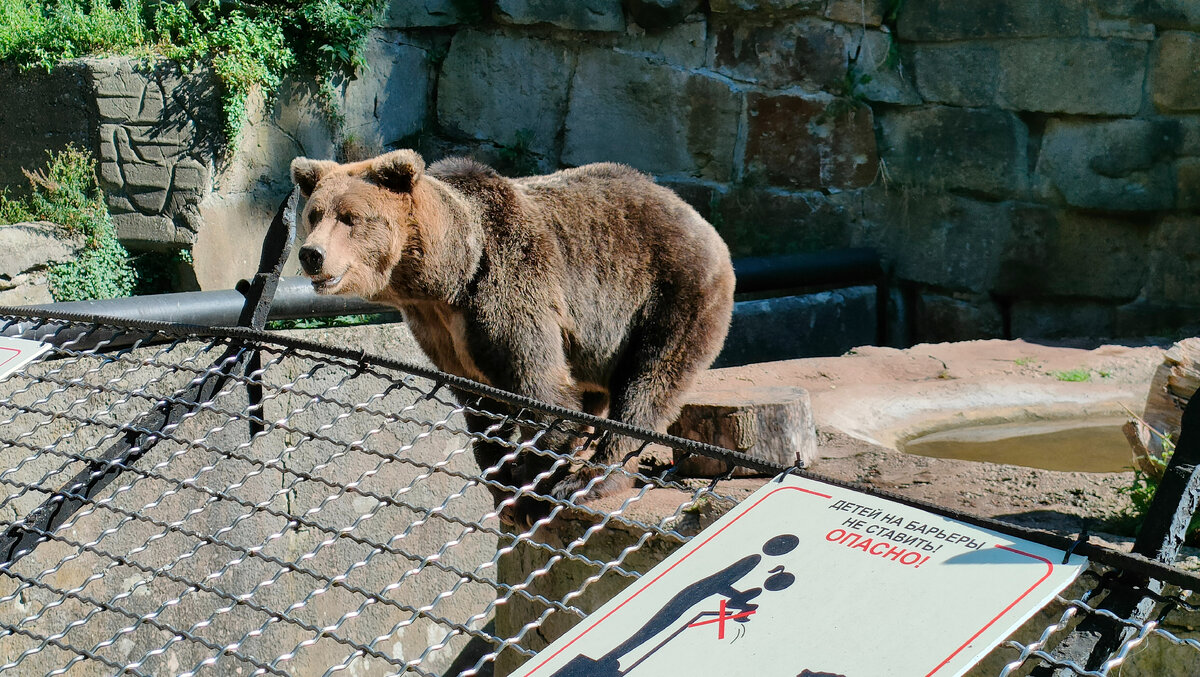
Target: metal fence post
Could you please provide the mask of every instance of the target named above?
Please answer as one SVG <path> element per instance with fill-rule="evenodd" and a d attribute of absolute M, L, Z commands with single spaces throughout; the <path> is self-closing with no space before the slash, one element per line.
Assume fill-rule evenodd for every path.
<path fill-rule="evenodd" d="M 1181 433 L 1174 452 L 1149 508 L 1134 546 L 1135 553 L 1169 564 L 1175 560 L 1185 539 L 1188 526 L 1200 500 L 1200 396 L 1193 396 L 1184 411 L 1181 423 Z M 1057 660 L 1074 663 L 1089 670 L 1097 670 L 1130 638 L 1135 628 L 1100 614 L 1091 614 L 1059 644 L 1054 653 Z M 1156 604 L 1155 596 L 1163 590 L 1163 584 L 1159 581 L 1125 571 L 1107 584 L 1110 591 L 1098 607 L 1112 612 L 1119 618 L 1142 621 L 1150 617 Z M 1071 668 L 1042 666 L 1031 673 L 1032 677 L 1064 677 L 1079 673 Z"/>

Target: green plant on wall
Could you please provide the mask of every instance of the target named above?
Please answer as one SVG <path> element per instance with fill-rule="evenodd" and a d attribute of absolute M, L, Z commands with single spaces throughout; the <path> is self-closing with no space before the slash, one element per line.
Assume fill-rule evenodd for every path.
<path fill-rule="evenodd" d="M 227 140 L 234 144 L 246 116 L 246 99 L 256 87 L 269 96 L 276 92 L 286 74 L 315 78 L 322 83 L 362 66 L 362 46 L 380 5 L 381 0 L 199 0 L 190 4 L 181 0 L 145 3 L 141 0 L 0 0 L 0 59 L 29 67 L 52 68 L 59 60 L 95 54 L 161 55 L 191 66 L 210 65 L 221 84 Z M 328 92 L 324 98 L 333 101 Z"/>
<path fill-rule="evenodd" d="M 500 145 L 497 152 L 499 162 L 497 168 L 504 173 L 515 176 L 527 176 L 535 174 L 539 171 L 538 160 L 532 148 L 534 132 L 528 129 L 517 130 L 512 144 Z"/>
<path fill-rule="evenodd" d="M 104 53 L 137 53 L 147 51 L 147 36 L 143 4 L 138 0 L 129 0 L 115 4 L 102 0 L 0 0 L 0 60 L 15 62 L 27 67 L 40 66 L 49 69 L 59 60 Z"/>
<path fill-rule="evenodd" d="M 226 138 L 234 142 L 246 118 L 246 101 L 255 86 L 261 87 L 268 92 L 274 92 L 279 86 L 284 72 L 294 64 L 295 57 L 287 47 L 282 25 L 271 17 L 263 16 L 252 18 L 239 9 L 222 11 L 218 0 L 201 0 L 190 8 L 183 3 L 162 5 L 154 17 L 154 27 L 165 56 L 190 65 L 209 61 L 223 88 L 222 96 Z"/>
<path fill-rule="evenodd" d="M 817 124 L 824 124 L 850 114 L 859 109 L 868 107 L 866 94 L 863 88 L 874 79 L 870 74 L 862 72 L 858 64 L 862 49 L 861 42 L 855 52 L 847 55 L 847 65 L 842 81 L 833 87 L 834 99 L 815 120 Z"/>
<path fill-rule="evenodd" d="M 58 301 L 112 298 L 127 296 L 132 292 L 136 276 L 128 253 L 117 240 L 111 219 L 95 178 L 94 161 L 85 151 L 69 146 L 64 152 L 52 153 L 46 170 L 26 173 L 31 189 L 28 195 L 18 200 L 0 194 L 0 223 L 9 224 L 24 221 L 48 221 L 63 227 L 63 236 L 82 242 L 82 250 L 75 260 L 56 264 L 49 269 L 48 280 L 52 296 Z"/>
<path fill-rule="evenodd" d="M 1131 534 L 1137 533 L 1148 512 L 1161 481 L 1163 475 L 1175 451 L 1175 445 L 1173 440 L 1154 431 L 1162 440 L 1163 452 L 1161 457 L 1150 454 L 1145 458 L 1151 467 L 1147 469 L 1133 467 L 1134 477 L 1128 486 L 1121 487 L 1119 491 L 1129 498 L 1130 504 L 1119 514 L 1115 516 L 1114 526 L 1120 531 Z M 1200 514 L 1193 516 L 1186 530 L 1185 537 L 1187 543 L 1194 545 L 1200 532 Z"/>

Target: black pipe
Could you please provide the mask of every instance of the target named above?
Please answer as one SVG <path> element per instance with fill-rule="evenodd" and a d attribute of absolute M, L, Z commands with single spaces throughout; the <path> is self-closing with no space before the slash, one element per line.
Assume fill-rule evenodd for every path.
<path fill-rule="evenodd" d="M 235 290 L 213 291 L 187 292 L 102 300 L 79 301 L 30 306 L 29 310 L 43 310 L 93 316 L 169 322 L 202 326 L 235 326 L 246 300 L 243 294 Z M 317 295 L 306 277 L 282 277 L 279 282 L 267 319 L 274 320 L 384 312 L 394 310 L 389 307 L 371 303 L 355 297 Z"/>
<path fill-rule="evenodd" d="M 861 248 L 808 254 L 737 259 L 733 262 L 737 278 L 736 293 L 750 293 L 818 286 L 832 287 L 877 282 L 884 277 L 879 256 L 874 250 Z M 169 322 L 202 326 L 235 326 L 246 299 L 236 289 L 151 295 L 116 299 L 79 301 L 29 306 L 29 310 L 44 310 L 92 316 Z M 274 320 L 385 312 L 395 309 L 353 297 L 318 295 L 305 277 L 281 277 L 268 317 Z"/>
<path fill-rule="evenodd" d="M 765 257 L 756 257 L 737 259 L 733 263 L 737 280 L 736 293 L 752 293 L 810 287 L 827 287 L 834 288 L 866 283 L 876 284 L 885 277 L 879 253 L 869 248 L 853 248 L 821 252 Z"/>
<path fill-rule="evenodd" d="M 874 250 L 862 248 L 772 257 L 745 258 L 733 261 L 737 280 L 736 293 L 756 293 L 818 287 L 833 288 L 872 283 L 885 293 L 887 281 L 878 255 Z M 27 306 L 20 310 L 39 310 L 87 317 L 166 322 L 204 327 L 235 326 L 245 305 L 246 297 L 237 289 L 152 295 L 104 300 L 92 300 Z M 371 303 L 355 297 L 317 295 L 306 277 L 281 277 L 268 316 L 269 320 L 296 319 L 394 311 L 391 307 Z M 48 321 L 32 326 L 24 322 L 14 323 L 0 330 L 0 335 L 28 335 L 58 345 L 69 343 L 85 332 L 71 325 Z M 103 329 L 89 332 L 90 339 L 113 341 L 110 347 L 130 344 L 135 338 L 118 333 L 110 337 Z M 885 308 L 880 314 L 880 336 L 884 336 Z M 249 283 L 242 281 L 238 289 L 248 288 Z"/>

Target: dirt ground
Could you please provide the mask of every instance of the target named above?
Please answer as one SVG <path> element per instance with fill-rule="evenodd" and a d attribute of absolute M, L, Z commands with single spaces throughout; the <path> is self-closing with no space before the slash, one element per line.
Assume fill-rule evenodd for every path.
<path fill-rule="evenodd" d="M 699 390 L 791 385 L 809 390 L 818 434 L 819 457 L 810 470 L 837 479 L 853 481 L 979 515 L 1062 532 L 1077 532 L 1085 526 L 1095 533 L 1115 530 L 1110 520 L 1129 504 L 1120 490 L 1131 485 L 1133 473 L 1058 472 L 1027 467 L 909 455 L 887 446 L 907 431 L 975 420 L 993 421 L 1052 412 L 1056 415 L 1088 414 L 1103 411 L 1120 414 L 1124 406 L 1140 414 L 1154 373 L 1162 360 L 1162 347 L 1108 345 L 1093 349 L 1043 345 L 1021 341 L 984 340 L 949 344 L 921 345 L 905 350 L 865 347 L 840 357 L 786 361 L 710 371 L 703 377 Z"/>

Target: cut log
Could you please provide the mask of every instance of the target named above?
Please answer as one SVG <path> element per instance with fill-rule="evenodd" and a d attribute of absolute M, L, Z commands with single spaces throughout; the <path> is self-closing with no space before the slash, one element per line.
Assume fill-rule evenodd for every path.
<path fill-rule="evenodd" d="M 1169 436 L 1173 441 L 1178 439 L 1182 412 L 1200 384 L 1200 338 L 1188 338 L 1173 345 L 1165 352 L 1163 364 L 1159 367 L 1152 382 L 1142 419 L 1153 431 L 1149 437 L 1148 452 L 1161 457 L 1164 447 L 1161 435 Z"/>
<path fill-rule="evenodd" d="M 694 392 L 682 409 L 679 418 L 668 430 L 671 434 L 748 454 L 762 460 L 789 466 L 795 465 L 797 454 L 806 466 L 816 460 L 817 447 L 814 421 L 810 399 L 807 390 L 794 387 L 750 387 L 736 390 Z M 676 450 L 675 460 L 679 474 L 686 477 L 715 477 L 728 472 L 728 463 L 695 454 L 685 456 Z M 753 469 L 737 468 L 734 476 L 745 476 L 757 474 Z"/>

